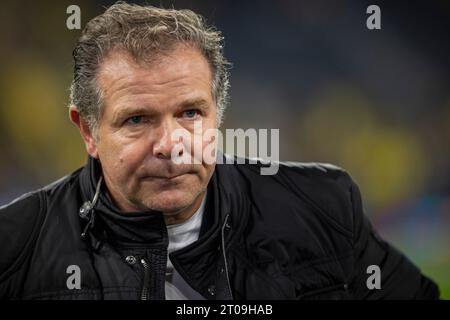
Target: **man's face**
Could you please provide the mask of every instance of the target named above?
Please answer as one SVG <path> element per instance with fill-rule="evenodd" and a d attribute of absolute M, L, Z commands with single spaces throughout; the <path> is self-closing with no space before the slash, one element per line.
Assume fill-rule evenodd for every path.
<path fill-rule="evenodd" d="M 170 159 L 175 143 L 172 138 L 174 130 L 186 130 L 193 142 L 190 149 L 207 147 L 208 141 L 203 141 L 201 135 L 205 130 L 217 128 L 216 114 L 217 113 L 211 90 L 212 75 L 208 62 L 197 49 L 183 45 L 177 45 L 173 50 L 157 59 L 149 65 L 138 65 L 124 52 L 114 52 L 103 62 L 99 71 L 98 82 L 104 93 L 104 107 L 98 127 L 98 137 L 92 155 L 100 160 L 106 184 L 116 203 L 123 211 L 131 211 L 152 209 L 170 213 L 176 213 L 192 205 L 205 190 L 214 170 L 214 164 L 176 164 Z M 197 132 L 194 140 L 194 122 L 201 121 L 202 130 Z"/>

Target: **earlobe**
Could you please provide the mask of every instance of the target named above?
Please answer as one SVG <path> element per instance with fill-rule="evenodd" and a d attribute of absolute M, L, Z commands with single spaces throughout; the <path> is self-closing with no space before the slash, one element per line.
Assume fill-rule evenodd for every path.
<path fill-rule="evenodd" d="M 84 141 L 87 152 L 94 158 L 98 158 L 98 154 L 97 145 L 93 135 L 87 123 L 80 114 L 76 106 L 72 104 L 69 108 L 69 116 L 71 121 L 77 126 Z"/>

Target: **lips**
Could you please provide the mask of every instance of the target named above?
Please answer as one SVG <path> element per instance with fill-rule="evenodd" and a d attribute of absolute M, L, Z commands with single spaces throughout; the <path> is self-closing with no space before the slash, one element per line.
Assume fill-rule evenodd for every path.
<path fill-rule="evenodd" d="M 198 172 L 197 168 L 190 166 L 185 166 L 183 167 L 155 167 L 147 171 L 140 172 L 140 178 L 144 180 L 172 180 L 184 175 L 190 174 L 194 174 Z"/>
<path fill-rule="evenodd" d="M 174 179 L 181 176 L 185 174 L 186 173 L 184 173 L 180 174 L 171 176 L 157 176 L 152 178 L 159 179 L 164 179 L 169 180 Z"/>
<path fill-rule="evenodd" d="M 160 176 L 147 176 L 142 179 L 147 180 L 172 180 L 174 179 L 190 173 L 191 172 L 184 172 L 175 175 L 165 176 L 158 175 Z"/>

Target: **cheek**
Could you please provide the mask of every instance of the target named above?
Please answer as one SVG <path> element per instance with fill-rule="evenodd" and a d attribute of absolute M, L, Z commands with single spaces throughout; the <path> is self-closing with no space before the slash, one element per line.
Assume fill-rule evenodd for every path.
<path fill-rule="evenodd" d="M 120 141 L 108 140 L 105 139 L 100 143 L 98 148 L 100 160 L 105 170 L 109 171 L 110 175 L 118 178 L 123 177 L 121 180 L 131 176 L 143 162 L 146 155 L 145 148 L 137 142 L 131 143 L 120 143 Z"/>

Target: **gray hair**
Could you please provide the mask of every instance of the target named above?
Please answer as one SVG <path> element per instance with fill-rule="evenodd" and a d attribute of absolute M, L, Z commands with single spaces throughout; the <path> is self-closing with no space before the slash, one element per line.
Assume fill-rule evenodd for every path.
<path fill-rule="evenodd" d="M 169 51 L 178 43 L 185 43 L 193 46 L 200 50 L 209 63 L 212 73 L 212 93 L 217 106 L 217 126 L 221 125 L 224 113 L 229 100 L 229 77 L 228 68 L 230 64 L 223 55 L 223 38 L 220 32 L 211 26 L 207 25 L 203 17 L 190 10 L 163 9 L 150 6 L 143 6 L 118 2 L 110 7 L 102 14 L 89 21 L 83 31 L 73 51 L 74 67 L 74 75 L 70 90 L 70 103 L 77 106 L 81 116 L 86 120 L 90 128 L 95 134 L 103 105 L 102 91 L 97 82 L 96 76 L 103 59 L 114 50 L 125 50 L 137 61 L 151 61 L 159 55 Z"/>

